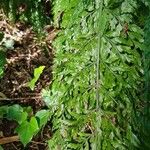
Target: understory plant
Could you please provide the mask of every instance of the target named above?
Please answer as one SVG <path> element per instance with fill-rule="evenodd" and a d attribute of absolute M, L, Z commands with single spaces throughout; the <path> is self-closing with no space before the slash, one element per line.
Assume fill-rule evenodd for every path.
<path fill-rule="evenodd" d="M 120 0 L 116 1 L 104 0 L 87 1 L 83 0 L 55 0 L 53 3 L 54 20 L 55 27 L 62 29 L 55 41 L 54 46 L 56 50 L 53 71 L 54 77 L 50 93 L 50 100 L 49 107 L 53 113 L 52 121 L 53 125 L 53 136 L 48 143 L 51 150 L 60 148 L 64 150 L 71 149 L 86 150 L 90 149 L 94 150 L 107 149 L 118 149 L 122 150 L 127 149 L 136 149 L 141 145 L 141 140 L 137 133 L 140 132 L 140 124 L 137 120 L 141 110 L 142 95 L 144 78 L 143 55 L 144 31 L 145 20 L 148 10 L 147 3 L 136 0 Z M 140 10 L 144 11 L 139 15 Z"/>
<path fill-rule="evenodd" d="M 19 124 L 15 132 L 19 134 L 20 139 L 24 146 L 31 141 L 32 138 L 47 122 L 50 119 L 52 127 L 52 137 L 48 142 L 50 150 L 56 150 L 60 149 L 65 150 L 73 149 L 78 150 L 109 150 L 116 149 L 120 150 L 145 148 L 149 148 L 149 126 L 148 122 L 149 118 L 149 103 L 148 101 L 149 89 L 149 63 L 148 59 L 149 53 L 149 41 L 144 39 L 149 39 L 149 18 L 147 18 L 149 14 L 148 1 L 132 0 L 53 0 L 53 25 L 60 31 L 53 45 L 55 49 L 55 54 L 53 72 L 53 81 L 49 89 L 42 89 L 42 96 L 49 110 L 41 110 L 34 115 L 29 113 L 33 110 L 30 108 L 24 108 L 18 105 L 0 107 L 0 117 L 14 120 Z M 44 17 L 41 17 L 43 13 L 42 1 L 32 1 L 28 0 L 24 1 L 12 0 L 7 1 L 3 1 L 1 6 L 5 8 L 5 13 L 12 19 L 30 22 L 38 31 L 40 25 L 40 31 L 46 22 Z M 35 70 L 34 78 L 29 84 L 30 88 L 34 89 L 35 84 L 42 71 L 37 74 Z M 144 81 L 148 82 L 147 83 L 144 90 Z M 17 15 L 14 10 L 18 9 Z M 145 89 L 147 94 L 143 94 Z"/>
<path fill-rule="evenodd" d="M 10 105 L 12 106 L 7 105 L 3 106 L 0 107 L 0 119 L 6 119 L 10 121 L 16 121 L 17 125 L 17 127 L 14 132 L 18 134 L 20 140 L 24 146 L 24 147 L 32 140 L 33 136 L 34 136 L 45 126 L 49 119 L 51 114 L 49 110 L 43 109 L 39 111 L 35 114 L 33 114 L 33 111 L 31 107 L 21 107 L 20 105 L 16 104 L 14 105 Z"/>
<path fill-rule="evenodd" d="M 150 27 L 150 15 L 149 13 L 147 19 L 145 23 L 144 34 L 144 53 L 143 57 L 144 67 L 144 80 L 145 84 L 144 85 L 144 89 L 143 100 L 141 101 L 142 105 L 142 106 L 138 120 L 139 121 L 141 126 L 140 131 L 138 135 L 141 141 L 140 148 L 141 150 L 150 149 L 150 130 L 150 97 L 150 45 L 150 37 L 149 39 L 150 30 L 149 25 Z M 145 2 L 145 3 L 150 9 L 150 2 L 147 0 Z"/>
<path fill-rule="evenodd" d="M 39 35 L 43 30 L 44 26 L 47 24 L 51 24 L 52 22 L 51 6 L 51 0 L 15 0 L 9 0 L 5 1 L 1 0 L 0 3 L 0 9 L 2 9 L 6 15 L 8 19 L 14 22 L 14 23 L 19 22 L 28 24 L 32 25 L 33 29 L 38 32 Z"/>

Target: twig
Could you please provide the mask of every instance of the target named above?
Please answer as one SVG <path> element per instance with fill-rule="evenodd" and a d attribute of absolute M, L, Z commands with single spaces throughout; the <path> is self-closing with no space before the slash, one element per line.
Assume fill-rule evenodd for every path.
<path fill-rule="evenodd" d="M 37 99 L 41 99 L 43 97 L 39 96 L 35 96 L 37 97 L 28 97 L 14 98 L 0 98 L 0 101 L 10 101 L 23 100 L 27 100 L 34 99 L 32 100 Z"/>
<path fill-rule="evenodd" d="M 10 136 L 12 137 L 8 137 L 0 138 L 0 144 L 5 144 L 14 142 L 19 141 L 19 136 Z"/>
<path fill-rule="evenodd" d="M 31 143 L 39 145 L 44 145 L 45 147 L 46 143 L 44 143 L 35 141 L 31 141 Z"/>
<path fill-rule="evenodd" d="M 16 145 L 12 143 L 12 145 L 16 150 L 20 150 L 15 146 Z"/>

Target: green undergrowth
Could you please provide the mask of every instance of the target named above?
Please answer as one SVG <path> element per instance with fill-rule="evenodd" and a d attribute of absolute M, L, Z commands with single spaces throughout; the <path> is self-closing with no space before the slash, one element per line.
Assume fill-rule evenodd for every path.
<path fill-rule="evenodd" d="M 50 109 L 49 111 L 44 109 L 39 111 L 35 114 L 33 114 L 33 111 L 31 107 L 20 107 L 22 106 L 15 104 L 17 105 L 13 105 L 9 106 L 8 105 L 2 106 L 0 108 L 0 119 L 6 119 L 10 121 L 16 121 L 18 125 L 14 132 L 15 134 L 16 132 L 19 136 L 20 140 L 25 147 L 32 139 L 33 137 L 34 136 L 45 126 L 49 119 L 51 114 Z"/>
<path fill-rule="evenodd" d="M 39 35 L 40 33 L 41 31 L 42 33 L 43 27 L 47 24 L 51 24 L 52 22 L 52 15 L 50 11 L 51 9 L 51 0 L 47 1 L 43 0 L 5 0 L 7 1 L 0 0 L 0 8 L 3 9 L 4 12 L 10 21 L 15 22 L 19 22 L 28 24 L 32 25 L 33 29 L 38 32 Z"/>
<path fill-rule="evenodd" d="M 0 48 L 0 79 L 3 75 L 3 72 L 4 66 L 6 63 L 6 55 L 4 51 L 3 51 L 1 47 Z M 0 43 L 3 39 L 4 35 L 1 31 L 0 34 Z"/>
<path fill-rule="evenodd" d="M 149 57 L 149 19 L 147 19 L 149 14 L 148 4 L 146 1 L 134 0 L 68 0 L 53 0 L 53 6 L 54 24 L 60 31 L 57 37 L 53 43 L 55 50 L 55 54 L 53 72 L 53 81 L 49 89 L 42 89 L 42 96 L 48 109 L 39 111 L 33 115 L 30 107 L 26 108 L 18 105 L 4 106 L 0 106 L 0 117 L 10 120 L 14 120 L 19 124 L 15 131 L 19 136 L 21 141 L 25 146 L 31 141 L 32 137 L 38 133 L 42 127 L 44 127 L 48 120 L 51 120 L 52 128 L 52 138 L 48 141 L 49 149 L 52 150 L 108 150 L 116 149 L 120 150 L 133 149 L 145 149 L 149 148 L 149 126 L 148 122 L 149 118 L 149 104 L 148 102 L 149 92 L 149 66 L 148 55 Z M 30 22 L 37 31 L 43 27 L 46 22 L 43 16 L 43 8 L 42 1 L 32 1 L 28 0 L 24 1 L 10 0 L 1 2 L 7 16 L 14 20 L 21 20 Z M 34 73 L 34 78 L 29 83 L 30 88 L 33 90 L 37 80 L 45 67 L 41 68 L 35 68 Z M 15 10 L 27 1 L 27 7 L 21 14 L 14 11 Z M 2 59 L 1 63 L 3 68 L 5 61 Z M 147 83 L 144 90 L 144 80 Z"/>
<path fill-rule="evenodd" d="M 144 92 L 142 104 L 143 105 L 142 110 L 139 117 L 139 121 L 141 125 L 141 129 L 140 131 L 139 138 L 141 139 L 141 143 L 140 148 L 141 150 L 150 149 L 150 131 L 150 35 L 150 27 L 149 29 L 150 23 L 150 13 L 146 21 L 144 31 L 144 40 L 145 38 L 144 45 L 144 56 L 143 54 L 144 60 L 144 82 L 145 80 Z M 150 9 L 150 2 L 147 0 L 146 1 L 146 3 L 149 7 Z"/>
<path fill-rule="evenodd" d="M 140 132 L 140 124 L 137 119 L 141 110 L 141 106 L 144 77 L 143 59 L 142 61 L 143 53 L 144 33 L 143 31 L 145 23 L 144 19 L 148 13 L 147 3 L 136 0 L 122 0 L 114 1 L 106 0 L 102 1 L 68 0 L 55 0 L 53 9 L 54 15 L 55 27 L 59 26 L 62 29 L 54 43 L 56 51 L 54 63 L 54 77 L 50 94 L 50 101 L 49 106 L 53 114 L 52 122 L 54 135 L 49 142 L 50 149 L 56 149 L 60 147 L 64 150 L 71 149 L 86 150 L 90 149 L 94 150 L 107 149 L 118 149 L 122 150 L 127 149 L 137 149 L 141 143 L 141 139 L 137 133 Z M 139 15 L 141 8 L 144 12 Z"/>

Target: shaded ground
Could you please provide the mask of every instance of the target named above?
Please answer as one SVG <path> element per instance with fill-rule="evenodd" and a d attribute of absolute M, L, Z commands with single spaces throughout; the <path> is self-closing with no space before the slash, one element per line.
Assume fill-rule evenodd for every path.
<path fill-rule="evenodd" d="M 52 77 L 52 69 L 53 55 L 53 51 L 51 47 L 51 42 L 54 38 L 56 34 L 56 30 L 53 29 L 53 27 L 47 26 L 46 29 L 47 36 L 43 38 L 37 38 L 36 34 L 33 31 L 31 27 L 26 25 L 22 23 L 16 23 L 15 25 L 11 25 L 10 23 L 5 20 L 1 19 L 0 22 L 0 31 L 5 32 L 5 38 L 13 38 L 15 43 L 14 45 L 14 49 L 10 50 L 7 50 L 6 55 L 7 61 L 4 72 L 4 77 L 0 81 L 0 92 L 1 96 L 0 105 L 11 104 L 19 104 L 22 106 L 31 106 L 34 112 L 46 106 L 44 104 L 41 97 L 41 90 L 46 87 L 50 85 Z M 43 130 L 37 135 L 27 147 L 26 149 L 30 150 L 34 149 L 41 150 L 47 149 L 46 147 L 45 141 L 50 138 L 51 130 L 50 124 L 49 122 Z M 5 137 L 10 137 L 15 135 L 13 132 L 16 126 L 16 122 L 5 120 L 7 119 L 1 119 L 0 122 L 0 138 Z M 40 77 L 33 92 L 26 84 L 33 78 L 33 73 L 35 68 L 40 66 L 45 66 L 44 71 Z M 24 149 L 20 142 L 12 142 L 14 143 L 5 144 L 3 145 L 4 149 L 9 150 L 13 150 L 15 149 L 20 150 Z"/>

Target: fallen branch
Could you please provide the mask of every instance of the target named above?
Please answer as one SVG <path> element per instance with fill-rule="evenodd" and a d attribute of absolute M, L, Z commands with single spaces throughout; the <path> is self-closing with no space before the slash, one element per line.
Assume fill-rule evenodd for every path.
<path fill-rule="evenodd" d="M 19 136 L 10 136 L 12 137 L 8 137 L 0 138 L 0 145 L 3 144 L 1 145 L 10 143 L 14 142 L 19 141 Z"/>

